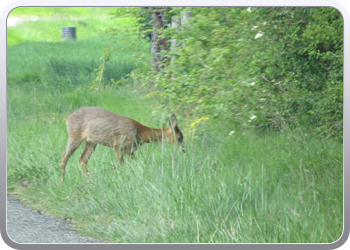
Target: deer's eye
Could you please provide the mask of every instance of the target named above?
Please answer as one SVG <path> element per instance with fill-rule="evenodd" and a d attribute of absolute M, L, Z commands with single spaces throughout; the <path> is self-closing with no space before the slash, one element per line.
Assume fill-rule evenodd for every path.
<path fill-rule="evenodd" d="M 178 137 L 178 141 L 181 142 L 182 138 L 180 137 Z"/>

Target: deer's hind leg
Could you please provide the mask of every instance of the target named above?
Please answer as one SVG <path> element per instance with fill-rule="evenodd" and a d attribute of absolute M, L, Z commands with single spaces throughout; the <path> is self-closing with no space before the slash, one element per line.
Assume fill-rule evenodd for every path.
<path fill-rule="evenodd" d="M 86 166 L 88 161 L 90 157 L 94 151 L 97 145 L 93 143 L 89 142 L 86 142 L 85 148 L 83 152 L 79 161 L 81 168 L 81 169 L 85 176 L 87 182 L 89 181 L 88 174 L 88 170 Z"/>
<path fill-rule="evenodd" d="M 81 139 L 73 139 L 69 138 L 68 141 L 68 143 L 65 151 L 62 156 L 61 165 L 60 163 L 61 171 L 61 183 L 65 182 L 64 181 L 65 171 L 67 163 L 70 157 L 80 145 L 82 141 Z"/>

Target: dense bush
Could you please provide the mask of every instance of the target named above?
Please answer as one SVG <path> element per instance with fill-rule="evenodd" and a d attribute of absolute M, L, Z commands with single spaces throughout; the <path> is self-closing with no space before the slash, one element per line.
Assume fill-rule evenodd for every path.
<path fill-rule="evenodd" d="M 308 126 L 321 135 L 342 138 L 343 66 L 343 20 L 341 15 L 335 8 L 323 7 L 303 8 L 299 7 L 287 8 L 276 7 L 244 8 L 220 7 L 200 8 L 196 7 L 186 8 L 169 8 L 170 15 L 180 15 L 181 11 L 187 10 L 192 11 L 192 17 L 187 25 L 183 25 L 180 30 L 168 29 L 163 33 L 166 38 L 174 38 L 181 42 L 176 51 L 168 52 L 169 56 L 176 55 L 177 61 L 160 72 L 134 73 L 133 77 L 143 82 L 145 87 L 150 91 L 149 96 L 161 97 L 167 109 L 180 110 L 185 115 L 189 114 L 219 116 L 232 124 L 236 124 L 241 127 L 254 126 L 258 128 L 279 130 L 292 126 Z"/>
<path fill-rule="evenodd" d="M 259 76 L 257 80 L 262 89 L 266 90 L 274 101 L 275 105 L 267 105 L 265 109 L 259 112 L 259 125 L 276 125 L 276 118 L 281 119 L 288 123 L 295 122 L 310 125 L 323 134 L 342 137 L 343 67 L 343 21 L 339 12 L 332 8 L 258 8 L 253 11 L 259 23 L 267 22 L 261 29 L 265 35 L 258 39 L 259 47 L 266 45 L 266 49 L 253 54 L 252 72 Z M 269 117 L 275 120 L 272 124 L 267 121 Z"/>

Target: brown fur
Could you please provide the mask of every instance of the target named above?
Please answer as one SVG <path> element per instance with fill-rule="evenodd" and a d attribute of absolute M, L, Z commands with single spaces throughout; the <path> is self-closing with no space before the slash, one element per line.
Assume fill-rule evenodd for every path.
<path fill-rule="evenodd" d="M 97 107 L 84 107 L 78 109 L 69 116 L 66 121 L 68 134 L 69 134 L 68 143 L 66 150 L 62 155 L 61 168 L 61 182 L 64 183 L 64 178 L 66 165 L 70 157 L 83 141 L 86 142 L 84 150 L 79 162 L 88 182 L 88 171 L 86 165 L 90 157 L 98 144 L 113 148 L 119 161 L 123 164 L 123 154 L 129 154 L 133 156 L 138 147 L 143 143 L 147 143 L 155 141 L 160 142 L 164 139 L 173 144 L 177 143 L 184 150 L 183 136 L 178 126 L 176 116 L 173 114 L 170 119 L 169 128 L 161 129 L 155 129 L 147 127 L 132 119 Z"/>

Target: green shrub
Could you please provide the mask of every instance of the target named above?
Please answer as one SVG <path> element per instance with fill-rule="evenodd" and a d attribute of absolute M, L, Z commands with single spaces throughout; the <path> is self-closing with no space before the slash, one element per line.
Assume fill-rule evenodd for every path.
<path fill-rule="evenodd" d="M 176 56 L 177 60 L 171 65 L 167 65 L 162 72 L 133 73 L 134 79 L 140 81 L 149 92 L 148 96 L 158 97 L 163 101 L 165 109 L 179 110 L 184 114 L 208 115 L 219 117 L 239 126 L 248 128 L 252 126 L 262 129 L 282 130 L 291 126 L 305 126 L 313 128 L 315 133 L 326 137 L 330 136 L 342 140 L 342 122 L 343 36 L 343 23 L 341 15 L 336 9 L 325 7 L 303 8 L 299 7 L 293 8 L 240 8 L 226 7 L 194 8 L 172 8 L 171 15 L 179 15 L 182 10 L 192 10 L 192 18 L 189 19 L 189 23 L 176 30 L 168 29 L 164 32 L 164 37 L 177 39 L 181 45 L 175 51 L 166 53 L 167 57 Z"/>

